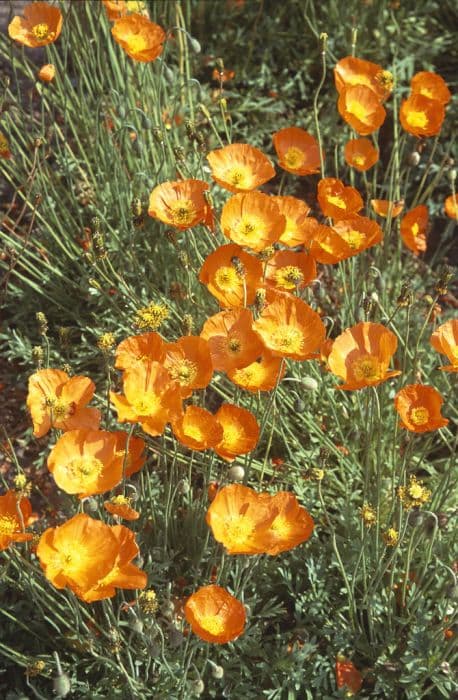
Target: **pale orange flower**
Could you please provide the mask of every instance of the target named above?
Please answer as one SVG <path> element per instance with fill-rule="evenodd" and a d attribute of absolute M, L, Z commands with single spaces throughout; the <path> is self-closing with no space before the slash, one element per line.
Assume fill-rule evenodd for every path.
<path fill-rule="evenodd" d="M 126 369 L 140 362 L 149 361 L 163 362 L 165 358 L 165 344 L 161 336 L 154 332 L 150 332 L 128 337 L 117 346 L 115 357 L 115 367 L 119 369 Z"/>
<path fill-rule="evenodd" d="M 188 229 L 202 223 L 213 229 L 213 215 L 211 207 L 203 194 L 209 190 L 209 185 L 202 180 L 189 179 L 187 180 L 166 182 L 155 187 L 150 196 L 148 213 L 151 217 L 156 218 L 166 224 L 182 230 Z"/>
<path fill-rule="evenodd" d="M 368 135 L 380 128 L 386 117 L 386 112 L 377 94 L 370 88 L 363 85 L 354 85 L 356 86 L 346 87 L 341 93 L 338 100 L 338 110 L 343 119 L 347 123 L 360 135 Z"/>
<path fill-rule="evenodd" d="M 150 62 L 159 57 L 163 50 L 163 45 L 166 39 L 166 35 L 163 29 L 143 15 L 138 13 L 134 13 L 127 16 L 122 17 L 114 22 L 111 32 L 115 40 L 132 59 L 141 62 Z"/>
<path fill-rule="evenodd" d="M 275 176 L 275 171 L 269 159 L 258 149 L 247 144 L 241 144 L 235 143 L 210 152 L 207 156 L 212 172 L 212 177 L 219 185 L 233 193 L 247 192 L 255 189 Z"/>
<path fill-rule="evenodd" d="M 404 387 L 397 393 L 394 399 L 395 408 L 401 419 L 401 427 L 416 433 L 422 433 L 436 430 L 447 425 L 449 421 L 441 415 L 441 407 L 444 400 L 440 393 L 434 387 L 418 384 L 413 384 Z"/>
<path fill-rule="evenodd" d="M 316 265 L 315 260 L 312 256 L 302 252 L 295 252 L 287 250 L 276 251 L 273 256 L 267 261 L 265 269 L 265 280 L 267 284 L 281 291 L 285 291 L 292 292 L 303 288 L 311 283 L 316 278 Z"/>
<path fill-rule="evenodd" d="M 458 194 L 451 194 L 445 199 L 444 206 L 445 212 L 447 216 L 453 219 L 458 219 Z"/>
<path fill-rule="evenodd" d="M 375 199 L 371 199 L 371 205 L 374 211 L 381 217 L 386 218 L 389 216 L 392 218 L 396 218 L 402 211 L 404 207 L 404 200 L 393 201 L 387 200 Z"/>
<path fill-rule="evenodd" d="M 42 81 L 47 83 L 51 82 L 54 78 L 56 73 L 56 69 L 54 64 L 46 64 L 41 67 L 36 76 Z"/>
<path fill-rule="evenodd" d="M 243 368 L 228 370 L 227 375 L 233 383 L 242 388 L 253 393 L 260 391 L 272 391 L 284 375 L 286 368 L 280 357 L 273 356 L 269 351 L 264 350 L 260 358 Z"/>
<path fill-rule="evenodd" d="M 275 555 L 293 548 L 307 540 L 311 537 L 314 527 L 314 521 L 304 507 L 300 506 L 295 495 L 287 492 L 279 492 L 272 496 L 267 496 L 270 501 L 270 506 L 279 511 L 271 524 L 268 533 L 270 541 L 265 553 L 271 555 Z"/>
<path fill-rule="evenodd" d="M 317 261 L 326 264 L 334 264 L 350 257 L 354 256 L 378 243 L 382 240 L 383 232 L 378 223 L 363 216 L 353 216 L 347 219 L 335 222 L 332 227 L 319 226 L 316 231 L 310 247 L 311 254 Z"/>
<path fill-rule="evenodd" d="M 11 38 L 21 44 L 33 48 L 45 46 L 55 42 L 61 33 L 63 20 L 61 11 L 56 7 L 44 2 L 34 2 L 25 6 L 23 12 L 23 17 L 19 16 L 14 16 L 8 27 L 8 33 Z"/>
<path fill-rule="evenodd" d="M 199 589 L 189 597 L 185 605 L 185 616 L 193 632 L 204 641 L 217 644 L 223 644 L 234 640 L 243 633 L 246 621 L 246 612 L 243 604 L 222 587 L 215 585 L 208 585 Z"/>
<path fill-rule="evenodd" d="M 205 409 L 190 404 L 186 409 L 184 413 L 178 420 L 173 423 L 173 431 L 178 440 L 184 445 L 190 449 L 200 451 L 214 447 L 223 439 L 223 430 L 216 417 Z"/>
<path fill-rule="evenodd" d="M 371 168 L 379 159 L 379 152 L 368 138 L 362 137 L 360 138 L 352 139 L 347 142 L 345 146 L 344 153 L 345 160 L 347 164 L 359 171 L 364 172 Z"/>
<path fill-rule="evenodd" d="M 14 490 L 9 490 L 5 494 L 0 496 L 0 551 L 7 549 L 11 543 L 16 542 L 28 541 L 32 539 L 32 534 L 24 532 L 24 528 L 33 522 L 32 508 L 29 499 L 25 497 L 20 497 Z"/>
<path fill-rule="evenodd" d="M 404 130 L 418 137 L 423 138 L 436 135 L 440 132 L 445 116 L 445 111 L 444 106 L 441 102 L 429 98 L 421 94 L 410 94 L 410 97 L 402 102 L 400 110 L 400 121 Z"/>
<path fill-rule="evenodd" d="M 234 460 L 237 456 L 246 454 L 252 451 L 256 446 L 259 438 L 260 428 L 254 415 L 248 410 L 232 404 L 225 403 L 220 407 L 215 415 L 216 419 L 223 429 L 223 436 L 220 442 L 213 448 L 215 452 L 225 460 L 230 462 Z"/>
<path fill-rule="evenodd" d="M 294 174 L 303 176 L 319 172 L 320 166 L 320 154 L 318 142 L 313 136 L 303 129 L 296 127 L 288 127 L 276 132 L 273 136 L 273 143 L 279 159 L 279 165 L 285 170 Z"/>
<path fill-rule="evenodd" d="M 256 291 L 262 284 L 262 264 L 260 260 L 246 252 L 238 244 L 229 244 L 220 247 L 208 255 L 200 271 L 199 280 L 206 285 L 211 294 L 216 298 L 222 307 L 236 307 L 249 305 L 254 302 Z"/>
<path fill-rule="evenodd" d="M 446 322 L 437 328 L 431 336 L 430 341 L 433 348 L 438 352 L 447 356 L 450 364 L 439 367 L 443 371 L 458 372 L 458 319 L 453 319 Z"/>
<path fill-rule="evenodd" d="M 334 70 L 334 74 L 336 89 L 340 95 L 347 87 L 364 86 L 372 90 L 380 101 L 384 101 L 389 95 L 392 89 L 392 76 L 388 71 L 384 71 L 382 66 L 366 60 L 350 56 L 348 56 L 338 61 Z"/>
<path fill-rule="evenodd" d="M 413 209 L 406 213 L 402 219 L 400 225 L 400 229 L 401 237 L 405 245 L 417 256 L 426 250 L 427 246 L 428 221 L 429 217 L 428 208 L 424 205 L 418 205 Z"/>
<path fill-rule="evenodd" d="M 213 367 L 209 345 L 203 338 L 196 336 L 184 336 L 174 343 L 167 343 L 165 346 L 165 355 L 164 366 L 168 371 L 170 376 L 179 386 L 183 398 L 189 397 L 195 389 L 201 389 L 206 387 L 210 383 L 213 373 Z"/>
<path fill-rule="evenodd" d="M 326 178 L 319 181 L 317 195 L 318 202 L 324 215 L 335 220 L 346 219 L 354 215 L 363 208 L 364 204 L 360 193 L 354 188 L 350 186 L 345 186 L 342 181 L 334 178 Z"/>
<path fill-rule="evenodd" d="M 118 495 L 109 500 L 104 502 L 104 509 L 112 515 L 125 520 L 132 521 L 139 519 L 140 515 L 136 510 L 131 507 L 132 499 L 129 498 L 122 495 Z"/>
<path fill-rule="evenodd" d="M 411 81 L 411 91 L 412 95 L 419 94 L 431 99 L 439 102 L 444 105 L 448 104 L 451 98 L 451 94 L 444 79 L 439 75 L 432 72 L 423 71 L 414 75 Z"/>
<path fill-rule="evenodd" d="M 227 371 L 247 366 L 262 354 L 264 347 L 260 339 L 252 330 L 253 318 L 251 311 L 244 308 L 239 309 L 233 309 L 221 312 L 207 319 L 200 334 L 208 342 L 214 370 Z"/>
<path fill-rule="evenodd" d="M 288 196 L 275 196 L 271 198 L 277 205 L 281 214 L 285 216 L 286 220 L 285 229 L 280 237 L 279 242 L 287 246 L 292 247 L 300 245 L 307 245 L 311 236 L 311 232 L 318 222 L 313 218 L 308 216 L 310 209 L 306 202 L 294 197 Z"/>
<path fill-rule="evenodd" d="M 240 245 L 248 247 L 254 251 L 258 252 L 278 241 L 285 228 L 286 220 L 279 210 L 278 206 L 272 198 L 265 194 L 255 191 L 253 192 L 236 194 L 225 203 L 221 216 L 221 227 L 224 235 Z"/>

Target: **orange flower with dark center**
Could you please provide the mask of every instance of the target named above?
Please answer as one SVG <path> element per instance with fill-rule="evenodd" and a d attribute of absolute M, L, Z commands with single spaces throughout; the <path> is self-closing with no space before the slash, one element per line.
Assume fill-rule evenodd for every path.
<path fill-rule="evenodd" d="M 229 244 L 220 247 L 208 255 L 200 271 L 199 280 L 206 285 L 209 291 L 220 303 L 224 307 L 237 307 L 249 305 L 254 302 L 256 291 L 261 285 L 263 269 L 261 261 L 257 258 L 244 251 L 241 247 L 235 244 Z"/>
<path fill-rule="evenodd" d="M 411 94 L 413 95 L 418 94 L 439 102 L 444 105 L 448 104 L 451 98 L 451 94 L 444 79 L 439 75 L 432 72 L 423 71 L 414 75 L 411 81 Z"/>
<path fill-rule="evenodd" d="M 223 439 L 223 430 L 216 417 L 207 410 L 190 404 L 186 409 L 184 413 L 178 420 L 173 423 L 173 431 L 178 440 L 184 445 L 190 449 L 200 451 L 215 447 Z"/>
<path fill-rule="evenodd" d="M 402 219 L 400 225 L 400 229 L 401 237 L 405 245 L 416 255 L 426 251 L 427 245 L 427 238 L 428 220 L 429 216 L 428 209 L 425 205 L 419 205 L 408 212 Z"/>
<path fill-rule="evenodd" d="M 149 203 L 148 213 L 151 217 L 156 218 L 166 224 L 181 230 L 185 230 L 202 223 L 213 230 L 213 212 L 204 195 L 209 189 L 209 185 L 202 180 L 189 179 L 180 181 L 171 181 L 160 184 L 151 192 Z"/>
<path fill-rule="evenodd" d="M 348 258 L 356 255 L 381 241 L 383 235 L 381 227 L 374 221 L 362 216 L 353 216 L 347 219 L 338 221 L 331 227 L 323 226 L 318 227 L 310 248 L 311 255 L 319 262 L 326 264 L 334 264 Z"/>
<path fill-rule="evenodd" d="M 401 105 L 400 112 L 400 121 L 404 130 L 420 138 L 428 137 L 436 135 L 440 132 L 445 116 L 445 111 L 444 106 L 441 102 L 429 98 L 421 94 L 416 93 L 410 95 L 408 99 L 404 100 Z"/>
<path fill-rule="evenodd" d="M 335 669 L 337 689 L 346 688 L 351 695 L 358 693 L 361 688 L 363 683 L 363 679 L 361 674 L 352 662 L 344 657 L 340 655 L 337 657 Z"/>
<path fill-rule="evenodd" d="M 310 359 L 319 348 L 325 337 L 325 327 L 319 316 L 312 308 L 299 298 L 285 295 L 266 305 L 258 319 L 253 324 L 253 329 L 261 339 L 268 350 L 276 356 L 298 360 Z"/>
<path fill-rule="evenodd" d="M 45 2 L 34 2 L 25 6 L 23 12 L 23 17 L 19 16 L 14 16 L 8 27 L 8 33 L 11 38 L 21 44 L 33 48 L 40 47 L 48 45 L 56 41 L 60 34 L 62 29 L 62 14 L 58 8 Z"/>
<path fill-rule="evenodd" d="M 182 412 L 182 396 L 177 383 L 171 379 L 169 372 L 157 362 L 144 362 L 136 365 L 125 371 L 123 379 L 124 396 L 110 391 L 110 397 L 118 413 L 118 422 L 139 423 L 146 434 L 157 436 L 162 434 L 167 423 L 177 420 Z"/>
<path fill-rule="evenodd" d="M 247 144 L 240 144 L 236 143 L 217 150 L 211 151 L 207 156 L 212 172 L 212 177 L 219 185 L 233 193 L 247 192 L 255 189 L 275 176 L 275 171 L 269 159 L 258 149 Z"/>
<path fill-rule="evenodd" d="M 140 515 L 136 510 L 131 507 L 132 499 L 122 495 L 118 495 L 107 501 L 103 504 L 106 511 L 115 516 L 124 520 L 133 521 L 138 519 Z"/>
<path fill-rule="evenodd" d="M 351 139 L 345 144 L 344 153 L 344 157 L 347 164 L 359 171 L 363 172 L 369 170 L 379 159 L 379 152 L 368 138 L 360 137 L 362 138 Z"/>
<path fill-rule="evenodd" d="M 169 373 L 170 377 L 179 385 L 183 398 L 189 397 L 195 389 L 201 389 L 206 387 L 210 383 L 213 373 L 213 367 L 209 345 L 203 338 L 196 336 L 183 336 L 175 343 L 167 343 L 165 347 L 166 356 L 165 354 L 164 367 Z"/>
<path fill-rule="evenodd" d="M 265 280 L 267 284 L 281 291 L 293 292 L 303 288 L 311 283 L 316 278 L 316 265 L 315 260 L 312 256 L 302 252 L 284 251 L 278 251 L 270 258 L 266 264 L 265 273 Z"/>
<path fill-rule="evenodd" d="M 438 352 L 446 355 L 449 360 L 450 364 L 439 367 L 443 371 L 458 372 L 458 319 L 453 319 L 446 322 L 437 328 L 435 332 L 431 335 L 430 342 L 433 348 Z"/>
<path fill-rule="evenodd" d="M 390 217 L 395 218 L 401 213 L 404 207 L 404 200 L 392 201 L 388 200 L 376 199 L 371 199 L 371 205 L 376 214 L 384 218 Z"/>
<path fill-rule="evenodd" d="M 3 133 L 0 132 L 0 158 L 7 159 L 11 159 L 12 155 L 10 149 L 8 140 Z"/>
<path fill-rule="evenodd" d="M 207 512 L 206 521 L 211 530 L 215 540 L 223 544 L 229 554 L 264 554 L 271 543 L 269 532 L 272 523 L 278 514 L 278 509 L 271 504 L 271 499 L 258 494 L 251 488 L 238 484 L 232 484 L 219 489 Z"/>
<path fill-rule="evenodd" d="M 306 245 L 310 238 L 310 232 L 317 223 L 316 219 L 309 217 L 310 208 L 307 203 L 297 198 L 289 196 L 273 196 L 272 199 L 277 205 L 281 214 L 285 216 L 286 220 L 286 224 L 283 232 L 278 241 L 286 246 L 293 247 L 300 245 Z"/>
<path fill-rule="evenodd" d="M 67 373 L 60 370 L 45 369 L 36 371 L 29 379 L 27 406 L 32 418 L 35 437 L 42 437 L 49 431 L 51 427 L 66 431 L 80 428 L 97 429 L 100 422 L 100 410 L 93 408 L 86 408 L 86 404 L 92 399 L 95 389 L 95 383 L 87 377 L 81 376 L 69 377 Z"/>
<path fill-rule="evenodd" d="M 225 236 L 241 246 L 245 246 L 258 252 L 278 241 L 284 230 L 286 221 L 285 217 L 281 214 L 274 200 L 267 195 L 259 192 L 250 192 L 237 194 L 230 198 L 224 205 L 221 216 L 221 227 Z"/>
<path fill-rule="evenodd" d="M 184 609 L 186 619 L 194 633 L 203 640 L 212 643 L 223 644 L 234 640 L 243 633 L 246 621 L 246 612 L 243 604 L 222 587 L 215 585 L 208 585 L 199 589 L 188 598 Z"/>
<path fill-rule="evenodd" d="M 359 135 L 368 135 L 376 131 L 383 123 L 386 117 L 386 112 L 377 95 L 372 89 L 363 85 L 356 85 L 351 87 L 346 87 L 340 94 L 337 105 L 339 113 L 346 123 L 350 125 Z"/>
<path fill-rule="evenodd" d="M 313 532 L 314 526 L 314 521 L 306 509 L 300 506 L 295 495 L 287 492 L 280 492 L 272 496 L 267 496 L 270 502 L 270 506 L 278 510 L 278 513 L 272 522 L 269 529 L 270 542 L 268 547 L 265 552 L 270 555 L 276 555 L 282 552 L 290 550 L 310 538 Z"/>
<path fill-rule="evenodd" d="M 388 370 L 389 363 L 397 348 L 397 336 L 379 323 L 362 322 L 346 330 L 334 340 L 331 351 L 328 357 L 328 366 L 331 372 L 344 380 L 344 383 L 335 388 L 346 390 L 355 390 L 370 386 L 375 386 L 391 378 L 399 375 L 400 371 Z"/>
<path fill-rule="evenodd" d="M 282 358 L 274 356 L 268 351 L 264 350 L 260 358 L 243 368 L 228 370 L 227 374 L 231 381 L 238 386 L 248 391 L 255 393 L 259 391 L 272 391 L 283 376 L 286 370 Z"/>
<path fill-rule="evenodd" d="M 434 387 L 418 384 L 414 384 L 403 387 L 397 394 L 394 399 L 395 408 L 401 419 L 400 426 L 412 432 L 421 433 L 428 432 L 436 430 L 447 425 L 449 421 L 441 415 L 441 407 L 444 401 L 442 396 Z"/>
<path fill-rule="evenodd" d="M 25 497 L 21 498 L 15 491 L 9 490 L 5 494 L 0 496 L 0 551 L 5 550 L 11 543 L 16 542 L 28 541 L 32 539 L 33 535 L 23 531 L 34 519 L 32 515 L 32 508 L 29 499 Z"/>
<path fill-rule="evenodd" d="M 154 332 L 150 332 L 128 337 L 117 346 L 115 357 L 115 367 L 124 370 L 139 363 L 147 361 L 155 361 L 161 363 L 165 360 L 165 344 L 161 336 Z"/>
<path fill-rule="evenodd" d="M 349 56 L 338 61 L 334 70 L 334 74 L 336 89 L 340 95 L 349 87 L 364 86 L 371 89 L 376 95 L 379 101 L 383 101 L 388 97 L 392 90 L 393 84 L 393 78 L 392 74 L 385 70 L 379 65 L 372 62 Z"/>
<path fill-rule="evenodd" d="M 458 194 L 452 194 L 445 199 L 444 206 L 445 212 L 447 216 L 453 219 L 458 219 Z M 0 153 L 1 156 L 1 150 Z"/>
<path fill-rule="evenodd" d="M 318 142 L 313 136 L 303 129 L 296 127 L 287 127 L 273 134 L 273 144 L 279 160 L 279 165 L 285 170 L 294 174 L 303 176 L 313 174 L 319 172 L 320 166 L 320 154 Z"/>
<path fill-rule="evenodd" d="M 346 219 L 354 215 L 363 208 L 364 204 L 360 193 L 354 188 L 350 186 L 345 186 L 342 181 L 334 178 L 326 178 L 319 181 L 318 185 L 317 198 L 321 209 L 324 215 L 337 220 Z"/>
<path fill-rule="evenodd" d="M 55 76 L 56 72 L 55 66 L 52 64 L 47 64 L 42 66 L 38 72 L 37 77 L 42 81 L 47 83 L 52 82 Z"/>
<path fill-rule="evenodd" d="M 164 30 L 158 25 L 152 22 L 142 14 L 134 13 L 125 17 L 122 17 L 114 22 L 111 32 L 115 40 L 132 59 L 141 62 L 150 62 L 159 57 L 163 50 L 163 45 L 165 41 L 166 37 Z"/>
<path fill-rule="evenodd" d="M 263 353 L 264 346 L 252 329 L 253 319 L 251 311 L 247 309 L 233 309 L 221 312 L 207 319 L 200 334 L 201 338 L 208 341 L 213 366 L 215 370 L 226 371 L 247 366 Z"/>
<path fill-rule="evenodd" d="M 223 436 L 220 442 L 214 446 L 214 451 L 225 460 L 230 462 L 234 460 L 237 456 L 249 453 L 256 447 L 259 437 L 260 429 L 255 417 L 249 410 L 230 404 L 223 404 L 214 416 L 223 429 Z"/>

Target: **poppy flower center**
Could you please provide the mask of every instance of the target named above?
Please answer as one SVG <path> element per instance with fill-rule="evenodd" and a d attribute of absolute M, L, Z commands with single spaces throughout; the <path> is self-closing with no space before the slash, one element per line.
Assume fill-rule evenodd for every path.
<path fill-rule="evenodd" d="M 226 177 L 228 182 L 232 185 L 236 187 L 247 189 L 250 187 L 252 179 L 250 176 L 251 174 L 249 168 L 238 165 L 228 171 Z"/>
<path fill-rule="evenodd" d="M 274 535 L 280 538 L 286 538 L 289 536 L 291 529 L 291 523 L 285 516 L 279 515 L 274 520 L 271 525 L 270 529 Z"/>
<path fill-rule="evenodd" d="M 358 249 L 362 246 L 365 238 L 364 234 L 360 232 L 355 230 L 350 230 L 352 231 L 347 231 L 341 234 L 344 240 L 353 250 Z"/>
<path fill-rule="evenodd" d="M 36 25 L 32 27 L 31 32 L 35 39 L 40 42 L 45 41 L 51 34 L 49 25 L 43 22 Z"/>
<path fill-rule="evenodd" d="M 424 407 L 416 407 L 411 410 L 410 419 L 414 424 L 419 426 L 424 425 L 428 422 L 429 418 L 429 411 Z"/>
<path fill-rule="evenodd" d="M 207 615 L 199 619 L 199 624 L 205 631 L 214 636 L 219 636 L 223 634 L 225 630 L 225 626 L 224 622 L 221 618 L 216 615 Z"/>
<path fill-rule="evenodd" d="M 348 102 L 347 111 L 354 116 L 359 120 L 363 122 L 368 118 L 369 114 L 369 110 L 361 102 L 354 100 Z"/>
<path fill-rule="evenodd" d="M 150 392 L 145 394 L 139 399 L 132 404 L 132 406 L 139 418 L 144 417 L 152 416 L 156 414 L 160 409 L 161 405 L 160 397 L 154 393 Z"/>
<path fill-rule="evenodd" d="M 418 236 L 420 229 L 418 223 L 414 223 L 411 228 L 411 232 L 414 237 Z"/>
<path fill-rule="evenodd" d="M 228 339 L 228 347 L 230 351 L 231 352 L 236 353 L 240 351 L 241 347 L 241 343 L 239 339 L 234 337 Z"/>
<path fill-rule="evenodd" d="M 83 481 L 87 480 L 91 480 L 98 477 L 103 472 L 103 463 L 97 458 L 88 456 L 78 457 L 70 461 L 65 470 L 68 472 L 69 478 Z"/>
<path fill-rule="evenodd" d="M 215 277 L 215 284 L 221 289 L 225 291 L 228 290 L 232 290 L 238 287 L 243 283 L 235 268 L 227 266 L 224 266 L 219 268 L 216 272 Z"/>
<path fill-rule="evenodd" d="M 171 212 L 171 217 L 174 224 L 181 226 L 190 226 L 196 218 L 196 208 L 192 200 L 179 200 L 170 206 Z"/>
<path fill-rule="evenodd" d="M 286 266 L 281 268 L 277 271 L 275 275 L 275 279 L 277 284 L 288 289 L 294 289 L 303 279 L 303 275 L 300 269 L 296 266 Z"/>
<path fill-rule="evenodd" d="M 184 432 L 187 437 L 198 442 L 203 442 L 205 438 L 204 432 L 199 424 L 190 424 L 185 426 Z"/>
<path fill-rule="evenodd" d="M 239 545 L 249 539 L 253 531 L 253 524 L 250 519 L 243 515 L 239 515 L 227 524 L 227 543 L 229 548 Z"/>
<path fill-rule="evenodd" d="M 328 203 L 337 207 L 341 209 L 346 209 L 346 203 L 344 199 L 341 196 L 337 195 L 327 195 L 326 199 Z"/>
<path fill-rule="evenodd" d="M 272 336 L 272 342 L 274 346 L 280 350 L 297 354 L 301 352 L 303 343 L 303 337 L 300 330 L 287 325 L 277 327 Z"/>
<path fill-rule="evenodd" d="M 243 236 L 252 237 L 252 234 L 257 233 L 263 228 L 262 223 L 259 219 L 252 217 L 245 217 L 240 220 L 238 228 L 239 235 Z"/>
<path fill-rule="evenodd" d="M 305 154 L 299 148 L 295 147 L 289 147 L 284 156 L 284 161 L 288 168 L 293 169 L 297 169 L 301 167 L 305 160 Z"/>
<path fill-rule="evenodd" d="M 16 532 L 18 524 L 15 518 L 9 515 L 0 516 L 0 536 L 6 536 L 11 535 Z"/>
<path fill-rule="evenodd" d="M 364 165 L 366 161 L 366 157 L 362 155 L 355 155 L 353 159 L 354 164 L 359 165 L 357 166 L 362 166 Z"/>
<path fill-rule="evenodd" d="M 425 128 L 428 124 L 428 118 L 425 112 L 412 110 L 407 112 L 406 116 L 406 120 L 409 125 L 414 128 Z"/>
<path fill-rule="evenodd" d="M 181 384 L 187 385 L 192 383 L 196 378 L 197 374 L 197 368 L 196 364 L 191 361 L 187 359 L 183 359 L 178 362 L 171 368 L 169 368 L 169 373 L 173 380 L 177 381 Z"/>
<path fill-rule="evenodd" d="M 371 381 L 379 379 L 381 376 L 381 369 L 377 358 L 368 356 L 357 359 L 352 365 L 352 369 L 355 379 L 359 382 L 367 380 Z"/>
<path fill-rule="evenodd" d="M 376 75 L 376 79 L 379 84 L 382 88 L 388 92 L 392 91 L 394 84 L 394 79 L 393 74 L 389 71 L 385 70 L 380 72 Z"/>

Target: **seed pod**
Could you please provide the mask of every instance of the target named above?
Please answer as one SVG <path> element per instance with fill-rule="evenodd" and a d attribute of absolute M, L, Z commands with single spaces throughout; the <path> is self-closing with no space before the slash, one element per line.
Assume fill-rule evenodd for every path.
<path fill-rule="evenodd" d="M 297 397 L 294 402 L 293 406 L 293 410 L 297 413 L 302 413 L 304 412 L 306 407 L 305 403 L 301 398 Z"/>
<path fill-rule="evenodd" d="M 228 471 L 228 477 L 231 481 L 236 482 L 242 482 L 245 476 L 245 471 L 243 467 L 241 466 L 232 466 Z"/>
<path fill-rule="evenodd" d="M 305 390 L 312 392 L 316 391 L 318 388 L 318 384 L 317 380 L 311 377 L 307 377 L 302 380 L 302 385 Z"/>

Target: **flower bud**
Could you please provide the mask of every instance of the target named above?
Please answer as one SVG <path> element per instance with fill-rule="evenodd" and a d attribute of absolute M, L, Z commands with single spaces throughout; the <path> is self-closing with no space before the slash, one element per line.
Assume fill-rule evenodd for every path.
<path fill-rule="evenodd" d="M 243 467 L 241 466 L 232 466 L 228 471 L 228 477 L 231 481 L 236 482 L 242 482 L 245 476 L 245 471 Z"/>
<path fill-rule="evenodd" d="M 205 686 L 202 680 L 200 679 L 193 681 L 190 685 L 190 689 L 193 696 L 198 696 L 202 695 L 205 689 Z"/>
<path fill-rule="evenodd" d="M 318 384 L 317 380 L 311 377 L 307 377 L 302 380 L 302 385 L 305 390 L 312 392 L 316 391 L 318 388 Z"/>
<path fill-rule="evenodd" d="M 183 479 L 178 482 L 177 487 L 177 491 L 182 495 L 186 495 L 190 492 L 190 487 L 189 482 L 185 479 Z"/>
<path fill-rule="evenodd" d="M 53 678 L 53 688 L 55 695 L 59 698 L 65 698 L 69 693 L 71 689 L 71 684 L 69 676 L 62 672 Z"/>
<path fill-rule="evenodd" d="M 211 671 L 213 678 L 218 679 L 222 679 L 224 676 L 224 668 L 221 666 L 217 665 L 213 665 L 212 672 Z"/>

